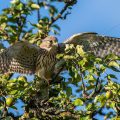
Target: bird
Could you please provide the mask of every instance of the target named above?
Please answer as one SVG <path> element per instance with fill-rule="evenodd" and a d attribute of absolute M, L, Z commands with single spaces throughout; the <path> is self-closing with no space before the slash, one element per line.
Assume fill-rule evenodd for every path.
<path fill-rule="evenodd" d="M 42 40 L 40 46 L 38 46 L 34 44 L 32 44 L 26 41 L 19 41 L 12 45 L 8 48 L 4 50 L 4 51 L 0 53 L 0 70 L 1 74 L 8 73 L 12 73 L 16 72 L 26 74 L 34 74 L 43 79 L 47 81 L 50 81 L 52 78 L 53 73 L 58 60 L 57 61 L 56 55 L 60 53 L 65 53 L 65 51 L 66 45 L 71 44 L 72 44 L 75 46 L 79 45 L 83 46 L 83 49 L 84 51 L 89 53 L 89 52 L 93 53 L 96 57 L 104 58 L 105 56 L 110 54 L 112 53 L 118 56 L 120 56 L 120 38 L 118 38 L 107 36 L 99 35 L 98 33 L 92 32 L 87 32 L 85 33 L 80 33 L 72 35 L 72 36 L 67 39 L 62 43 L 58 43 L 58 42 L 57 38 L 53 36 L 49 36 Z"/>
<path fill-rule="evenodd" d="M 58 45 L 57 38 L 52 36 L 49 36 L 45 38 L 39 46 L 34 45 L 26 41 L 19 41 L 8 48 L 2 52 L 1 51 L 0 58 L 0 70 L 1 74 L 8 73 L 13 73 L 15 72 L 25 74 L 35 74 L 42 79 L 47 81 L 51 80 L 51 74 L 54 68 L 56 61 L 57 47 Z"/>

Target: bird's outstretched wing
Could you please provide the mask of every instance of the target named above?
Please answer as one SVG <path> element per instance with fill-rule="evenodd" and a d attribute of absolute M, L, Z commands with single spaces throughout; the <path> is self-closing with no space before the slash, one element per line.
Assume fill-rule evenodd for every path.
<path fill-rule="evenodd" d="M 59 52 L 64 52 L 65 45 L 67 44 L 82 45 L 84 50 L 87 51 L 93 52 L 94 53 L 96 57 L 100 57 L 102 58 L 109 54 L 113 53 L 114 54 L 118 56 L 120 56 L 120 38 L 109 37 L 107 36 L 103 36 L 93 32 L 89 32 L 87 33 L 79 33 L 72 36 L 66 40 L 65 39 L 64 43 L 59 44 Z"/>
<path fill-rule="evenodd" d="M 27 42 L 21 42 L 23 41 L 19 42 L 18 42 L 13 45 L 7 49 L 0 53 L 0 73 L 4 73 L 8 72 L 12 73 L 13 72 L 17 72 L 25 74 L 34 74 L 35 72 L 36 65 L 36 61 L 40 48 L 31 44 Z"/>

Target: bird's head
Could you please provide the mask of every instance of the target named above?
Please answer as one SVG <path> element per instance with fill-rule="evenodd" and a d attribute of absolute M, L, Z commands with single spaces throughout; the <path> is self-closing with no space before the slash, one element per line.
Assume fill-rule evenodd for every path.
<path fill-rule="evenodd" d="M 54 50 L 58 48 L 58 41 L 56 37 L 52 36 L 50 36 L 46 37 L 45 39 L 43 39 L 41 44 L 40 47 L 49 51 Z"/>

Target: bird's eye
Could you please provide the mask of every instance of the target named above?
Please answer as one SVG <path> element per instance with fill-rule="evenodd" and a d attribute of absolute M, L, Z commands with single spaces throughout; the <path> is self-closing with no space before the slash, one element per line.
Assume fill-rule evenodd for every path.
<path fill-rule="evenodd" d="M 51 43 L 52 43 L 52 40 L 48 41 Z"/>

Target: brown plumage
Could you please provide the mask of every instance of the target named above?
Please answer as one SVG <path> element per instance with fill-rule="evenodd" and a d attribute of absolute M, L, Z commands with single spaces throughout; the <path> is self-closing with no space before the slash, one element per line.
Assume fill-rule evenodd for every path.
<path fill-rule="evenodd" d="M 50 36 L 43 40 L 40 46 L 40 47 L 30 44 L 31 43 L 21 41 L 16 43 L 7 49 L 3 51 L 0 55 L 0 67 L 1 73 L 12 72 L 17 72 L 25 74 L 35 74 L 42 78 L 40 79 L 50 80 L 51 78 L 51 72 L 54 68 L 55 63 L 56 63 L 57 45 L 57 39 L 54 37 Z"/>
<path fill-rule="evenodd" d="M 42 78 L 40 79 L 50 80 L 51 78 L 52 73 L 54 72 L 54 68 L 57 61 L 56 58 L 56 54 L 59 53 L 64 53 L 64 51 L 66 44 L 82 45 L 84 50 L 87 52 L 91 52 L 93 53 L 98 57 L 104 58 L 107 55 L 111 53 L 115 54 L 119 56 L 120 56 L 120 38 L 116 38 L 103 36 L 99 35 L 96 33 L 78 33 L 80 34 L 76 34 L 66 40 L 65 42 L 61 43 L 58 46 L 57 40 L 55 37 L 51 36 L 49 36 L 43 40 L 40 46 L 36 46 L 31 44 L 30 43 L 21 41 L 16 43 L 7 49 L 3 51 L 0 55 L 0 69 L 1 73 L 12 72 L 17 72 L 27 74 L 35 74 Z"/>

